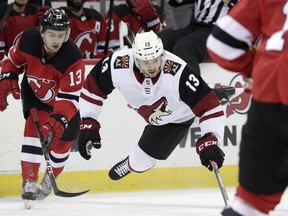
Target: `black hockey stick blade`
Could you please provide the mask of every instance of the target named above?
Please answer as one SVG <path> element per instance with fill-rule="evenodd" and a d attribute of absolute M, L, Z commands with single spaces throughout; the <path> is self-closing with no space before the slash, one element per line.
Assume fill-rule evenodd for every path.
<path fill-rule="evenodd" d="M 220 190 L 225 204 L 227 206 L 229 200 L 228 195 L 221 176 L 220 171 L 219 171 L 217 163 L 214 161 L 210 161 L 211 166 L 212 166 L 218 183 L 219 187 Z"/>
<path fill-rule="evenodd" d="M 65 192 L 60 190 L 57 185 L 54 176 L 49 175 L 51 184 L 53 188 L 54 194 L 57 196 L 61 197 L 65 197 L 69 198 L 70 197 L 74 197 L 82 195 L 90 191 L 88 190 L 80 192 Z"/>
<path fill-rule="evenodd" d="M 44 140 L 42 132 L 40 130 L 40 124 L 38 116 L 37 109 L 36 108 L 32 108 L 31 110 L 31 114 L 36 127 L 37 132 L 41 143 L 43 154 L 45 158 L 46 164 L 46 166 L 50 180 L 53 191 L 56 196 L 63 197 L 74 197 L 82 195 L 88 192 L 89 190 L 84 191 L 80 192 L 68 192 L 62 191 L 58 188 L 53 170 L 51 165 L 50 160 L 49 154 L 46 149 L 47 144 Z"/>

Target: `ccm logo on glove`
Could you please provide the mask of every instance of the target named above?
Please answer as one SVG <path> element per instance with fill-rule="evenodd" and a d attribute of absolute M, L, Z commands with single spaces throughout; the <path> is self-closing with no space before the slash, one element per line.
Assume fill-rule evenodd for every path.
<path fill-rule="evenodd" d="M 89 119 L 85 119 L 87 120 L 81 122 L 80 125 L 80 130 L 95 130 L 99 131 L 100 127 L 100 125 L 97 121 Z"/>
<path fill-rule="evenodd" d="M 202 140 L 202 144 L 200 141 L 199 145 L 198 145 L 196 150 L 198 154 L 199 154 L 208 147 L 210 147 L 214 145 L 216 146 L 218 145 L 218 141 L 214 134 L 212 134 L 214 135 L 210 137 L 208 138 L 211 139 L 211 138 L 213 139 L 213 136 L 214 136 L 215 140 L 207 140 L 206 139 Z"/>

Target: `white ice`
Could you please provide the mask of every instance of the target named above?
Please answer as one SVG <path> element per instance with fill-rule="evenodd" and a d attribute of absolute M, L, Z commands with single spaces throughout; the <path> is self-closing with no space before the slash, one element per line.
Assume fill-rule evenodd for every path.
<path fill-rule="evenodd" d="M 224 206 L 224 202 L 220 190 L 216 188 L 214 189 L 199 189 L 179 190 L 132 192 L 126 192 L 94 194 L 86 194 L 78 197 L 70 198 L 63 198 L 52 195 L 42 201 L 37 202 L 30 210 L 25 209 L 23 202 L 19 197 L 10 197 L 0 198 L 0 216 L 145 216 L 219 216 Z M 288 216 L 287 193 L 285 193 L 281 203 L 271 215 L 276 216 Z M 227 188 L 228 197 L 231 199 L 235 190 L 234 188 Z"/>

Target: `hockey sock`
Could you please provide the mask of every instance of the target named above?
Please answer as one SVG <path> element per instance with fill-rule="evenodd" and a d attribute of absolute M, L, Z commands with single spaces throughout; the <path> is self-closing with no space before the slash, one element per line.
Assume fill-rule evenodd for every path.
<path fill-rule="evenodd" d="M 38 174 L 40 165 L 40 163 L 34 163 L 25 161 L 21 161 L 22 173 L 22 178 L 24 182 L 26 181 L 37 182 L 38 178 Z"/>
<path fill-rule="evenodd" d="M 243 187 L 238 185 L 236 195 L 243 199 L 244 200 L 249 203 L 257 209 L 262 212 L 266 214 L 270 213 L 268 212 L 275 209 L 276 205 L 280 202 L 283 192 L 269 195 L 262 195 L 253 193 L 249 191 Z"/>

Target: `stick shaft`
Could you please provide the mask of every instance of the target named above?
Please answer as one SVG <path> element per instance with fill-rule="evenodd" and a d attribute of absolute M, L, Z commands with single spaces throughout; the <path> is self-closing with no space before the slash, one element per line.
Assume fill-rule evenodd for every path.
<path fill-rule="evenodd" d="M 109 8 L 108 17 L 108 21 L 106 25 L 107 25 L 106 32 L 105 42 L 104 49 L 104 54 L 107 54 L 108 52 L 109 43 L 110 37 L 111 26 L 112 18 L 112 12 L 113 8 L 114 0 L 110 0 Z"/>
<path fill-rule="evenodd" d="M 227 192 L 219 170 L 218 167 L 217 163 L 213 161 L 210 161 L 211 165 L 212 166 L 218 183 L 219 187 L 220 190 L 225 204 L 227 206 L 229 200 Z"/>

